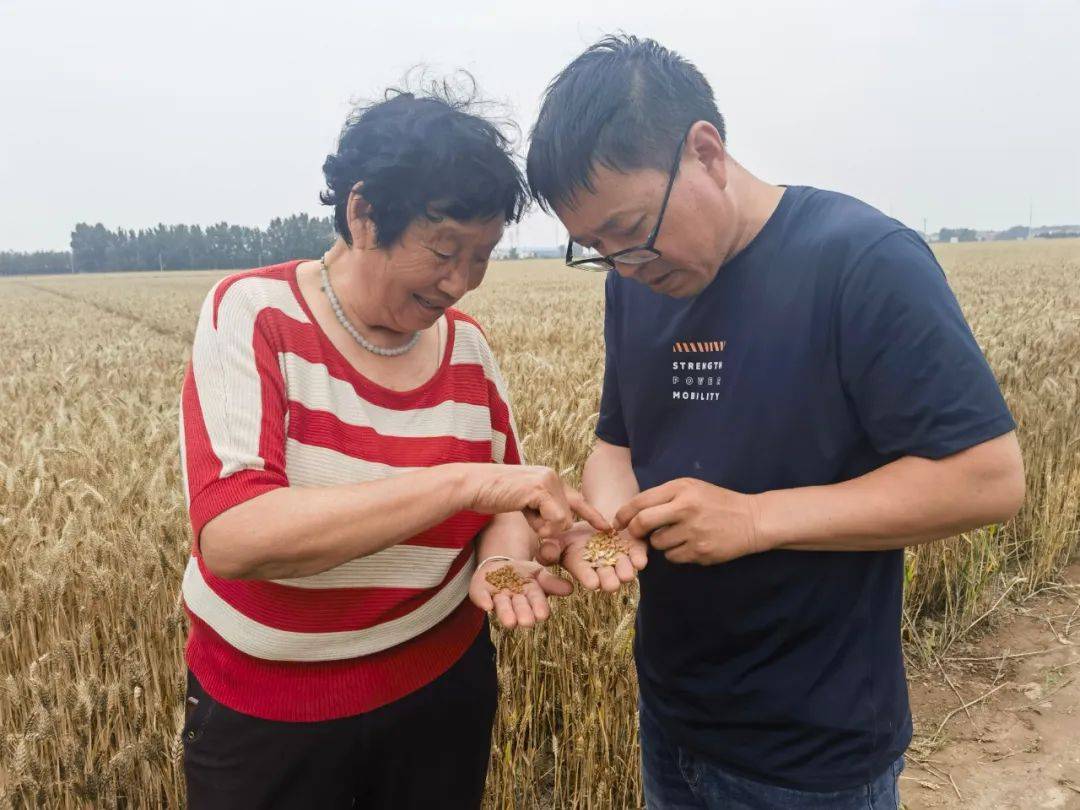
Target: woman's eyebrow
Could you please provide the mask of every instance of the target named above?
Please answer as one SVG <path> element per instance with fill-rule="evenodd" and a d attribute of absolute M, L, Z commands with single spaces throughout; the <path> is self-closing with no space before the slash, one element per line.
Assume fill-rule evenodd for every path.
<path fill-rule="evenodd" d="M 479 250 L 476 255 L 485 257 L 490 255 L 498 245 L 498 244 L 501 239 L 493 243 L 488 243 L 480 246 Z"/>

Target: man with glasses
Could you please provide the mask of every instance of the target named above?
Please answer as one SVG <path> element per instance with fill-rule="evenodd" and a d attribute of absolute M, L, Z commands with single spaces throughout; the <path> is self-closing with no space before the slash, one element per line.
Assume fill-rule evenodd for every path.
<path fill-rule="evenodd" d="M 593 570 L 581 553 L 592 530 L 581 526 L 541 550 L 549 562 L 558 559 L 587 587 L 613 590 L 642 572 L 635 652 L 641 696 L 640 727 L 646 800 L 650 808 L 896 808 L 899 771 L 912 733 L 900 638 L 904 548 L 1012 517 L 1023 499 L 1024 479 L 1013 419 L 932 253 L 917 234 L 855 198 L 806 187 L 779 187 L 758 179 L 731 156 L 710 86 L 694 65 L 652 41 L 625 36 L 605 38 L 575 59 L 548 87 L 529 150 L 528 173 L 533 193 L 569 230 L 568 265 L 607 271 L 604 377 L 596 444 L 584 470 L 583 494 L 620 529 L 629 551 L 612 566 Z"/>

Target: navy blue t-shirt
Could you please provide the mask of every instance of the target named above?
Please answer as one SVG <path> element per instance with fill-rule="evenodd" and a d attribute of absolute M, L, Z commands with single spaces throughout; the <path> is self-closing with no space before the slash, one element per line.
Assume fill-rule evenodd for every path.
<path fill-rule="evenodd" d="M 636 479 L 643 490 L 687 476 L 744 493 L 836 483 L 857 477 L 907 455 L 938 459 L 1011 431 L 1015 424 L 933 253 L 917 234 L 855 198 L 805 187 L 789 187 L 760 233 L 694 299 L 674 300 L 611 272 L 606 284 L 606 365 L 597 436 L 630 449 Z M 635 649 L 642 697 L 673 740 L 727 768 L 769 783 L 816 791 L 838 790 L 870 781 L 886 769 L 910 743 L 911 723 L 900 640 L 903 552 L 772 551 L 713 566 L 674 564 L 653 549 L 643 572 Z"/>

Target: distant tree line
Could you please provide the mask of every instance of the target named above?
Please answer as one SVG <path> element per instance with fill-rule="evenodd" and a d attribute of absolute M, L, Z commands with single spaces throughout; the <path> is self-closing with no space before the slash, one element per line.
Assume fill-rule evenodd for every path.
<path fill-rule="evenodd" d="M 1001 232 L 995 236 L 995 240 L 1016 240 L 1032 238 L 1047 239 L 1074 238 L 1080 237 L 1080 228 L 1068 226 L 1058 226 L 1030 228 L 1018 225 Z"/>
<path fill-rule="evenodd" d="M 28 253 L 0 252 L 0 275 L 149 270 L 206 269 L 227 269 L 256 267 L 293 258 L 309 258 L 321 255 L 333 241 L 332 219 L 299 214 L 275 219 L 264 229 L 219 223 L 211 226 L 159 225 L 149 229 L 112 231 L 99 224 L 77 223 L 71 235 L 71 251 L 43 251 Z"/>
<path fill-rule="evenodd" d="M 994 239 L 998 241 L 1023 240 L 1028 238 L 1031 229 L 1026 226 L 1016 225 L 996 234 Z"/>
<path fill-rule="evenodd" d="M 943 242 L 951 242 L 954 238 L 959 242 L 974 242 L 977 238 L 977 234 L 975 230 L 970 228 L 941 228 L 939 236 L 939 240 Z"/>
<path fill-rule="evenodd" d="M 19 275 L 65 273 L 71 271 L 71 253 L 67 251 L 38 251 L 25 253 L 11 252 L 0 252 L 0 275 Z"/>
<path fill-rule="evenodd" d="M 1062 238 L 1075 238 L 1080 237 L 1080 229 L 1069 226 L 1059 226 L 1032 228 L 1021 225 L 1016 225 L 1002 231 L 990 234 L 984 233 L 983 238 L 991 238 L 996 241 L 1025 240 L 1031 238 L 1051 239 Z M 974 242 L 980 238 L 977 232 L 970 228 L 942 228 L 938 236 L 938 242 L 950 242 L 954 240 L 961 242 Z"/>

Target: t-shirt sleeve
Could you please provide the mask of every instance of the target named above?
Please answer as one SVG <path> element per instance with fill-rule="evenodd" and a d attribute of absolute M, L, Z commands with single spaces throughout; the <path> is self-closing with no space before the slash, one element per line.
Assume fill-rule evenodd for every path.
<path fill-rule="evenodd" d="M 275 488 L 289 486 L 284 460 L 286 399 L 285 387 L 276 352 L 259 322 L 259 309 L 244 296 L 242 281 L 230 284 L 228 278 L 210 292 L 201 310 L 192 349 L 192 356 L 182 389 L 180 416 L 180 451 L 186 498 L 196 546 L 203 526 L 213 518 L 232 507 Z"/>
<path fill-rule="evenodd" d="M 609 274 L 605 288 L 604 338 L 605 342 L 605 365 L 598 420 L 595 432 L 598 438 L 610 444 L 629 447 L 629 440 L 623 416 L 619 386 L 616 350 L 617 323 L 618 314 L 613 293 L 614 274 Z"/>
<path fill-rule="evenodd" d="M 842 281 L 838 302 L 838 346 L 840 371 L 844 387 L 874 448 L 883 455 L 913 455 L 937 460 L 1014 430 L 1015 424 L 994 377 L 932 252 L 919 236 L 909 231 L 896 231 L 869 248 Z"/>

